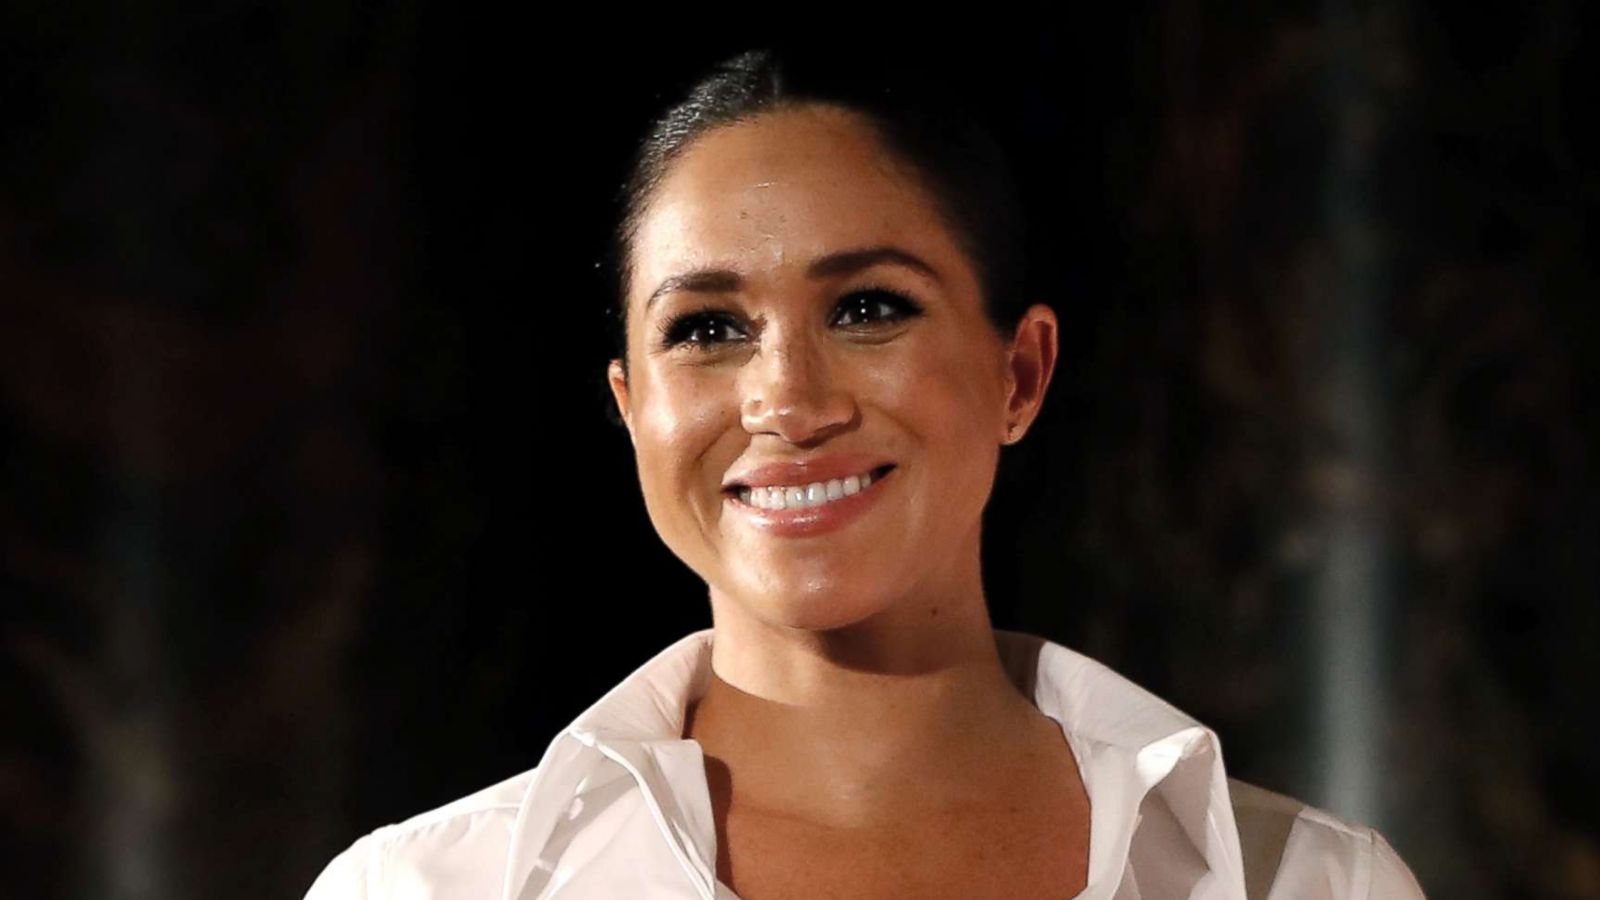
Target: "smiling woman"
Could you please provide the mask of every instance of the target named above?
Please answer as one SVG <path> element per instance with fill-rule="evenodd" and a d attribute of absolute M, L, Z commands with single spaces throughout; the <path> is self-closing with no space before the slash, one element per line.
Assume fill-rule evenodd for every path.
<path fill-rule="evenodd" d="M 934 609 L 948 611 L 941 632 L 982 607 L 977 524 L 992 487 L 1000 445 L 1036 415 L 1055 354 L 1055 315 L 1043 304 L 1025 310 L 1010 341 L 991 323 L 978 273 L 912 169 L 892 163 L 869 120 L 849 109 L 813 104 L 788 106 L 708 132 L 678 153 L 639 214 L 628 259 L 627 347 L 610 368 L 610 384 L 635 447 L 646 506 L 661 537 L 710 587 L 714 619 L 742 631 L 757 623 L 821 633 L 870 620 L 895 645 L 922 646 L 915 634 Z M 828 479 L 868 481 L 868 489 L 825 504 Z M 765 504 L 741 503 L 734 487 L 763 488 Z"/>
<path fill-rule="evenodd" d="M 1017 441 L 1040 412 L 1056 361 L 1058 320 L 1049 306 L 1022 298 L 1018 208 L 996 145 L 952 106 L 860 77 L 845 86 L 763 51 L 724 62 L 660 120 L 640 150 L 616 240 L 618 350 L 605 376 L 633 447 L 643 499 L 660 539 L 706 583 L 713 626 L 677 640 L 557 735 L 534 770 L 445 807 L 365 836 L 330 865 L 310 895 L 541 898 L 686 897 L 758 900 L 783 897 L 1406 898 L 1421 896 L 1404 864 L 1374 831 L 1226 777 L 1216 734 L 1109 669 L 1055 642 L 991 627 L 980 568 L 981 524 L 1003 445 Z"/>

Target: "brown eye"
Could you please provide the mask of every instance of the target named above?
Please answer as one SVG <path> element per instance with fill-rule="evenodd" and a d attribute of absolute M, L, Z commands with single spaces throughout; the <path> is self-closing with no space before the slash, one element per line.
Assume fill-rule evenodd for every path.
<path fill-rule="evenodd" d="M 687 313 L 674 317 L 661 327 L 661 349 L 670 349 L 681 344 L 695 349 L 706 350 L 728 342 L 742 340 L 746 336 L 732 317 L 724 313 L 701 310 Z"/>
<path fill-rule="evenodd" d="M 873 288 L 850 293 L 837 307 L 836 324 L 847 326 L 856 326 L 881 322 L 895 322 L 920 314 L 922 308 L 909 298 L 887 289 Z"/>

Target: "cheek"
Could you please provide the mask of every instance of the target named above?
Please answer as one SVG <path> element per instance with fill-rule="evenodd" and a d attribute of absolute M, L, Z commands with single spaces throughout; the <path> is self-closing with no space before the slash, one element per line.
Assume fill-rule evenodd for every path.
<path fill-rule="evenodd" d="M 927 435 L 935 450 L 949 448 L 956 453 L 970 453 L 969 447 L 991 432 L 991 425 L 1004 410 L 989 358 L 959 340 L 922 343 L 885 373 L 881 386 L 893 394 L 892 406 L 915 420 L 917 430 Z"/>
<path fill-rule="evenodd" d="M 639 442 L 640 471 L 647 493 L 653 489 L 680 492 L 689 484 L 707 478 L 717 478 L 719 474 L 703 468 L 703 462 L 720 437 L 728 428 L 730 408 L 727 390 L 711 378 L 680 373 L 654 374 L 649 378 L 649 386 L 638 398 L 636 419 Z"/>
<path fill-rule="evenodd" d="M 998 461 L 998 424 L 1004 413 L 1003 389 L 991 358 L 963 341 L 932 342 L 907 361 L 908 377 L 897 379 L 895 409 L 921 445 L 918 451 L 926 463 L 925 476 L 937 489 L 926 496 L 927 514 L 945 528 L 964 533 L 972 516 L 979 514 L 991 491 Z"/>

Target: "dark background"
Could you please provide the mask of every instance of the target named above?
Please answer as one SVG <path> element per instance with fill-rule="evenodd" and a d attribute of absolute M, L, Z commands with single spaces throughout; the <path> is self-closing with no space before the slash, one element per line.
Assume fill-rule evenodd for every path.
<path fill-rule="evenodd" d="M 709 621 L 704 588 L 658 541 L 643 511 L 626 436 L 604 418 L 603 241 L 628 152 L 652 115 L 709 62 L 777 36 L 836 46 L 840 65 L 891 48 L 922 53 L 986 106 L 1015 159 L 1030 209 L 1033 291 L 1062 317 L 1062 358 L 1043 419 L 1005 460 L 988 521 L 985 565 L 995 625 L 1040 633 L 1103 660 L 1219 731 L 1231 774 L 1378 825 L 1436 898 L 1600 897 L 1592 660 L 1597 639 L 1596 340 L 1594 79 L 1580 3 L 1536 2 L 1483 12 L 1405 4 L 1146 3 L 1077 9 L 1053 19 L 916 21 L 814 7 L 786 10 L 781 28 L 739 10 L 640 21 L 619 9 L 592 17 L 323 1 L 270 4 L 10 3 L 0 13 L 0 676 L 0 856 L 10 897 L 299 897 L 325 861 L 360 834 L 531 767 L 561 726 L 656 651 Z M 1368 780 L 1339 781 L 1337 758 L 1357 759 Z"/>

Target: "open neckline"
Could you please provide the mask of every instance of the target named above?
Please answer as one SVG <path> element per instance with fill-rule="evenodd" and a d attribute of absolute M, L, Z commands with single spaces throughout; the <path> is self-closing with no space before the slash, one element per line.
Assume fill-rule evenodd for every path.
<path fill-rule="evenodd" d="M 1097 844 L 1096 823 L 1096 801 L 1094 785 L 1088 775 L 1085 759 L 1088 749 L 1086 743 L 1069 729 L 1055 716 L 1041 710 L 1042 714 L 1056 723 L 1068 744 L 1088 801 L 1088 845 L 1086 849 L 1086 871 L 1084 888 L 1071 899 L 1081 900 L 1090 896 L 1095 885 L 1093 864 Z M 711 861 L 715 900 L 744 900 L 730 885 L 722 881 L 715 871 L 716 863 L 720 853 L 720 842 L 713 828 Z M 709 803 L 709 783 L 705 787 Z"/>

